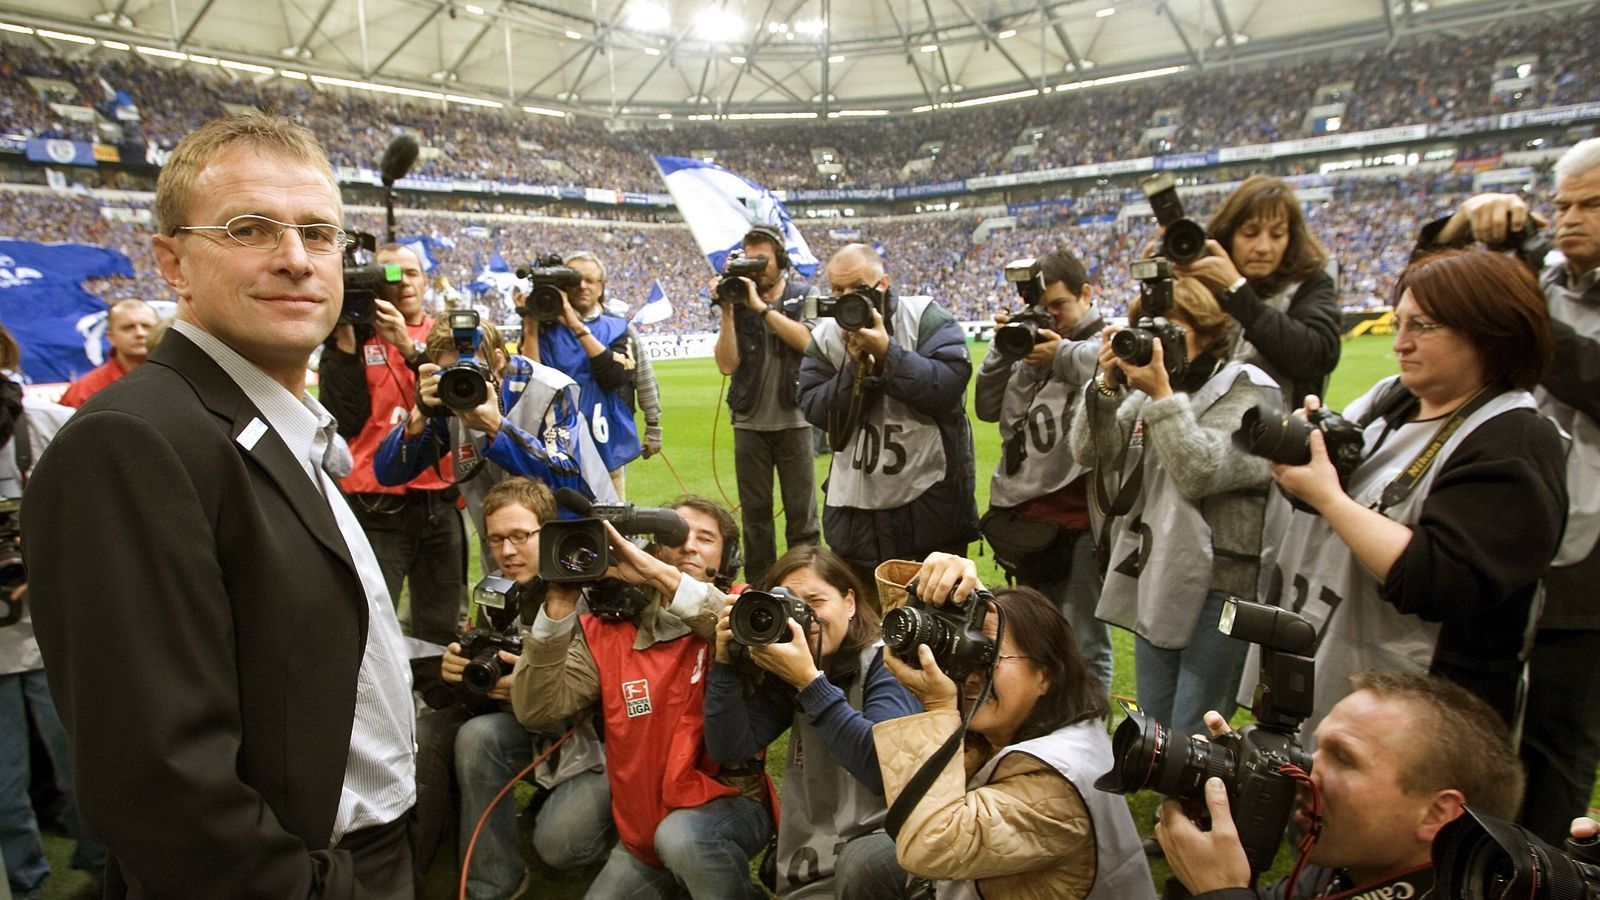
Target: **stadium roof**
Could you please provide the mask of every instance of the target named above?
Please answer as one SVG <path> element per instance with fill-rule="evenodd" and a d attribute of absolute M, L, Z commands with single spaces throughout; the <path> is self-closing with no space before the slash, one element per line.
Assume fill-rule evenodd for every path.
<path fill-rule="evenodd" d="M 1537 14 L 1592 14 L 1595 0 L 1070 0 L 755 0 L 274 0 L 0 0 L 0 27 L 8 40 L 32 40 L 65 57 L 135 53 L 174 65 L 223 65 L 235 77 L 268 79 L 306 75 L 328 86 L 377 85 L 483 105 L 652 119 L 726 114 L 738 118 L 814 117 L 918 111 L 948 103 L 964 105 L 1103 79 L 1117 81 L 1179 66 L 1206 69 L 1372 47 L 1440 30 L 1477 31 Z"/>

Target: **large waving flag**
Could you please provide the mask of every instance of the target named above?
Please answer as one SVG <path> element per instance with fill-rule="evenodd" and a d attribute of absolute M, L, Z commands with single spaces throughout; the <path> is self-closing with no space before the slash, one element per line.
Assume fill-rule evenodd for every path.
<path fill-rule="evenodd" d="M 646 303 L 632 316 L 631 324 L 641 326 L 653 324 L 666 320 L 672 316 L 673 308 L 659 280 L 654 280 Z"/>
<path fill-rule="evenodd" d="M 720 273 L 727 255 L 737 248 L 752 225 L 761 224 L 777 227 L 783 234 L 791 264 L 805 277 L 810 278 L 818 266 L 818 261 L 779 200 L 764 187 L 711 163 L 683 157 L 657 156 L 654 160 L 681 215 L 714 270 Z"/>
<path fill-rule="evenodd" d="M 121 252 L 80 244 L 48 244 L 0 239 L 0 319 L 17 340 L 22 350 L 22 370 L 35 382 L 71 381 L 103 362 L 102 337 L 107 305 L 83 288 L 84 279 L 115 276 L 134 277 L 131 261 Z"/>
<path fill-rule="evenodd" d="M 430 251 L 430 246 L 433 242 L 430 238 L 423 236 L 406 238 L 397 238 L 396 242 L 412 251 L 418 258 L 421 263 L 424 272 L 430 272 L 435 268 L 437 263 Z"/>

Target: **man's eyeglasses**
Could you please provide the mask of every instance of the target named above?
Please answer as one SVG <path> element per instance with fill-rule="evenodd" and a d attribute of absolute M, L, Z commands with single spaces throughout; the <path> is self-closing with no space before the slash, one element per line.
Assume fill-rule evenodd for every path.
<path fill-rule="evenodd" d="M 505 535 L 491 534 L 487 536 L 487 542 L 491 548 L 499 547 L 508 542 L 515 546 L 520 547 L 526 544 L 540 529 L 532 530 L 517 530 Z"/>
<path fill-rule="evenodd" d="M 348 237 L 344 230 L 336 225 L 321 223 L 302 225 L 281 222 L 264 216 L 246 214 L 233 217 L 222 225 L 192 226 L 177 226 L 174 231 L 222 231 L 237 244 L 254 249 L 277 249 L 286 230 L 294 229 L 300 232 L 303 247 L 310 254 L 341 254 Z"/>

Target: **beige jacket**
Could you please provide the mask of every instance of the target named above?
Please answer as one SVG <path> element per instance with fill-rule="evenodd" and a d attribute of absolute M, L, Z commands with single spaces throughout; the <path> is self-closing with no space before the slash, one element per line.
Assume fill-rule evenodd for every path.
<path fill-rule="evenodd" d="M 987 759 L 969 742 L 964 765 L 954 757 L 908 817 L 896 841 L 897 859 L 910 874 L 942 880 L 975 879 L 984 900 L 1060 900 L 1085 897 L 1094 882 L 1097 851 L 1094 832 L 1086 806 L 1071 783 L 1038 759 L 1018 752 L 1003 759 L 987 784 L 968 791 L 967 782 Z M 960 726 L 956 711 L 934 711 L 881 722 L 872 728 L 887 798 L 891 804 L 927 758 Z"/>

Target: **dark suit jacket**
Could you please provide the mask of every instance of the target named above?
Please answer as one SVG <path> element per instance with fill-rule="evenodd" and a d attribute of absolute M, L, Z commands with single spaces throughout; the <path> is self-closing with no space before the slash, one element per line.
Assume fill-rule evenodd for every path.
<path fill-rule="evenodd" d="M 328 849 L 346 766 L 367 625 L 367 603 L 354 565 L 326 502 L 276 432 L 269 430 L 247 451 L 235 439 L 260 413 L 228 375 L 191 341 L 173 330 L 146 364 L 97 394 L 64 426 L 41 458 L 25 495 L 24 546 L 36 626 L 56 704 L 72 740 L 72 770 L 84 825 L 110 852 L 106 896 L 192 897 L 352 897 L 351 854 Z"/>

